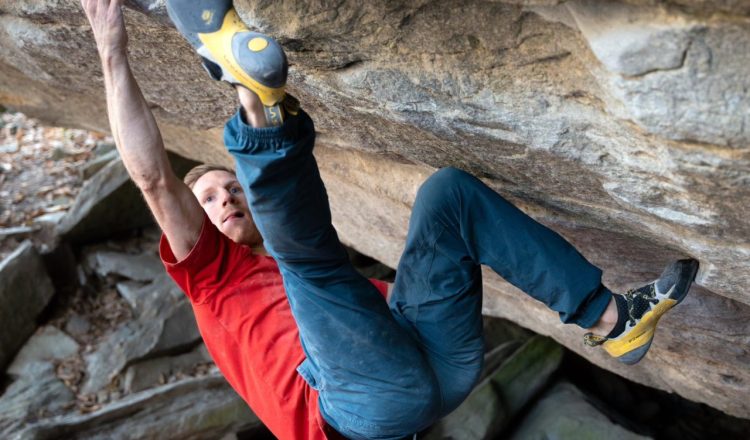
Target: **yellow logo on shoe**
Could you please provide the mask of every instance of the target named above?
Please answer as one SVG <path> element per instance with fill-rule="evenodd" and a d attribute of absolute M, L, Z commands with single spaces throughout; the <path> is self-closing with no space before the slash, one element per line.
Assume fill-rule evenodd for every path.
<path fill-rule="evenodd" d="M 204 10 L 202 14 L 202 20 L 207 24 L 205 25 L 209 25 L 213 22 L 214 13 L 212 10 Z"/>
<path fill-rule="evenodd" d="M 252 51 L 255 52 L 259 52 L 266 48 L 268 46 L 268 42 L 266 39 L 259 37 L 255 37 L 250 40 L 248 44 L 248 48 Z"/>

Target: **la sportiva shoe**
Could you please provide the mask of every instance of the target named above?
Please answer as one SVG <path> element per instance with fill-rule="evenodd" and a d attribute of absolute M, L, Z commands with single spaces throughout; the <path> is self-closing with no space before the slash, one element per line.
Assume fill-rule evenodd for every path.
<path fill-rule="evenodd" d="M 619 298 L 615 298 L 618 303 L 618 311 L 627 315 L 619 317 L 618 321 L 627 320 L 621 332 L 613 335 L 601 336 L 588 333 L 584 336 L 585 344 L 591 346 L 602 346 L 609 354 L 625 364 L 633 365 L 643 358 L 651 345 L 656 327 L 660 318 L 673 307 L 681 302 L 686 296 L 698 270 L 698 261 L 691 259 L 676 261 L 667 266 L 659 278 L 655 281 L 637 289 L 630 290 Z M 618 332 L 617 326 L 613 332 Z"/>
<path fill-rule="evenodd" d="M 284 109 L 285 88 L 288 71 L 288 63 L 282 47 L 273 39 L 263 34 L 251 31 L 244 24 L 232 6 L 232 0 L 167 0 L 168 14 L 179 31 L 190 43 L 201 57 L 205 68 L 211 77 L 216 80 L 221 80 L 246 87 L 258 95 L 266 110 L 266 118 L 271 125 L 280 125 L 283 121 Z"/>

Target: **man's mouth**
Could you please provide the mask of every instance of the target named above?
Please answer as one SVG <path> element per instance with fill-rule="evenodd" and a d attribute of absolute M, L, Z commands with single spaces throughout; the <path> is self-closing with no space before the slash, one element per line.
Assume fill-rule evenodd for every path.
<path fill-rule="evenodd" d="M 224 223 L 233 219 L 238 218 L 242 218 L 244 217 L 244 213 L 238 211 L 231 214 L 224 219 L 223 222 Z"/>

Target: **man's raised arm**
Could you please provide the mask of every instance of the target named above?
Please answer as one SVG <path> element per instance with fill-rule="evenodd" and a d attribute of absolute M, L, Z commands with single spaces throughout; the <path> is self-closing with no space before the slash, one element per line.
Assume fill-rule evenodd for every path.
<path fill-rule="evenodd" d="M 171 168 L 161 136 L 155 120 L 130 69 L 127 53 L 127 37 L 121 7 L 124 0 L 82 0 L 82 4 L 92 28 L 102 63 L 109 119 L 116 145 L 129 175 L 142 192 L 156 220 L 164 232 L 177 259 L 182 259 L 189 253 L 199 236 L 204 216 L 200 205 L 190 189 L 178 179 Z"/>

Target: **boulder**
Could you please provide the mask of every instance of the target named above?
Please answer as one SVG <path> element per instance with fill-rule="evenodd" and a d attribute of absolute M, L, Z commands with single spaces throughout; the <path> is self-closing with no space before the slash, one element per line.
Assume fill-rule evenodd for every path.
<path fill-rule="evenodd" d="M 41 418 L 63 413 L 74 405 L 75 396 L 55 374 L 55 362 L 77 355 L 80 346 L 65 333 L 52 326 L 43 326 L 27 341 L 6 371 L 14 379 L 0 398 L 0 438 L 10 438 L 29 422 Z"/>
<path fill-rule="evenodd" d="M 549 338 L 535 336 L 511 354 L 475 388 L 465 401 L 454 411 L 433 425 L 425 437 L 427 440 L 434 439 L 478 440 L 496 438 L 529 401 L 544 387 L 550 376 L 559 367 L 563 353 L 563 348 Z"/>
<path fill-rule="evenodd" d="M 503 345 L 511 341 L 524 342 L 533 336 L 532 332 L 518 325 L 511 321 L 505 319 L 488 316 L 483 316 L 483 334 L 486 351 L 490 351 L 498 346 Z"/>
<path fill-rule="evenodd" d="M 750 34 L 747 24 L 713 23 L 700 20 L 670 10 L 585 0 L 565 3 L 566 7 L 574 17 L 578 29 L 605 70 L 596 74 L 614 95 L 608 107 L 613 109 L 619 104 L 625 107 L 617 110 L 619 117 L 632 119 L 649 132 L 673 140 L 716 144 L 731 149 L 746 148 L 750 139 L 750 130 L 745 126 L 750 100 L 747 90 L 750 80 L 745 68 L 750 60 Z M 679 224 L 710 225 L 716 223 L 716 212 L 691 212 L 688 205 L 652 203 L 641 202 L 649 195 L 640 189 L 611 184 L 611 188 L 605 188 L 626 203 L 638 200 L 643 209 Z"/>
<path fill-rule="evenodd" d="M 287 51 L 291 65 L 289 87 L 317 122 L 318 155 L 340 237 L 350 246 L 394 268 L 399 259 L 415 189 L 433 169 L 450 165 L 472 172 L 537 219 L 561 233 L 604 271 L 607 284 L 616 291 L 655 276 L 670 258 L 690 256 L 700 259 L 699 285 L 682 305 L 665 319 L 644 366 L 627 369 L 580 345 L 580 331 L 562 329 L 555 317 L 496 278 L 485 277 L 486 311 L 549 335 L 597 364 L 634 380 L 704 402 L 737 416 L 750 417 L 747 340 L 750 296 L 750 228 L 744 207 L 750 203 L 749 94 L 747 69 L 750 7 L 745 0 L 640 0 L 614 1 L 572 0 L 430 1 L 335 4 L 299 0 L 267 1 L 236 0 L 239 14 L 251 27 L 277 37 Z M 106 131 L 108 127 L 96 48 L 77 2 L 0 0 L 0 102 L 49 122 Z M 128 1 L 131 63 L 171 151 L 196 160 L 232 164 L 221 143 L 221 124 L 236 108 L 232 88 L 207 80 L 191 47 L 171 28 L 161 1 Z M 84 227 L 95 233 L 97 224 L 113 229 L 134 215 L 115 206 L 111 220 Z"/>
<path fill-rule="evenodd" d="M 21 439 L 30 437 L 16 437 L 17 433 L 21 431 L 31 422 L 40 418 L 60 413 L 71 407 L 75 399 L 74 395 L 55 375 L 54 368 L 51 363 L 41 362 L 37 362 L 28 364 L 24 375 L 9 385 L 0 398 L 0 437 L 7 439 L 17 438 Z"/>
<path fill-rule="evenodd" d="M 141 194 L 129 178 L 121 159 L 116 156 L 108 159 L 106 155 L 102 159 L 106 163 L 90 179 L 86 181 L 72 206 L 56 226 L 56 233 L 71 243 L 78 244 L 104 239 L 117 233 L 153 224 L 153 217 L 148 210 Z M 169 158 L 175 172 L 181 177 L 197 163 L 170 153 Z"/>
<path fill-rule="evenodd" d="M 153 353 L 164 353 L 182 349 L 193 344 L 201 338 L 194 315 L 192 307 L 188 300 L 183 295 L 176 303 L 170 314 L 165 318 L 163 327 L 159 338 L 153 349 Z"/>
<path fill-rule="evenodd" d="M 88 180 L 92 177 L 106 165 L 119 157 L 118 151 L 112 150 L 105 153 L 97 155 L 94 159 L 86 163 L 81 170 L 82 175 L 84 180 Z"/>
<path fill-rule="evenodd" d="M 86 367 L 86 377 L 81 387 L 81 393 L 86 394 L 96 393 L 104 387 L 128 365 L 144 357 L 153 357 L 163 354 L 167 354 L 195 343 L 200 339 L 194 319 L 189 312 L 189 306 L 185 297 L 171 279 L 164 273 L 152 283 L 144 287 L 143 309 L 137 310 L 134 319 L 123 324 L 107 335 L 94 350 L 84 355 Z"/>
<path fill-rule="evenodd" d="M 151 282 L 164 273 L 165 269 L 158 256 L 151 253 L 131 254 L 127 254 L 119 252 L 97 249 L 87 254 L 85 260 L 87 267 L 95 272 L 102 278 L 112 274 L 128 278 L 135 281 L 146 282 Z"/>
<path fill-rule="evenodd" d="M 174 374 L 182 373 L 186 373 L 198 364 L 213 362 L 203 343 L 193 350 L 187 353 L 176 356 L 161 357 L 140 362 L 128 367 L 124 375 L 123 390 L 128 393 L 138 392 L 158 385 Z"/>
<path fill-rule="evenodd" d="M 8 368 L 7 373 L 14 376 L 27 376 L 33 369 L 29 367 L 34 363 L 51 363 L 56 360 L 60 360 L 77 354 L 79 349 L 78 343 L 69 336 L 55 327 L 47 325 L 39 329 L 28 341 L 23 347 Z"/>
<path fill-rule="evenodd" d="M 544 439 L 567 440 L 596 440 L 605 438 L 609 440 L 640 440 L 652 438 L 636 434 L 613 422 L 588 401 L 585 395 L 574 386 L 566 382 L 562 382 L 557 384 L 545 394 L 534 406 L 523 419 L 510 437 L 511 440 L 540 440 Z"/>
<path fill-rule="evenodd" d="M 13 359 L 19 349 L 37 328 L 37 318 L 48 304 L 54 293 L 53 285 L 47 274 L 42 260 L 30 241 L 25 241 L 11 254 L 0 263 L 0 320 L 3 324 L 3 328 L 0 334 L 0 369 L 4 370 L 8 362 Z"/>
<path fill-rule="evenodd" d="M 6 438 L 11 440 L 33 438 L 38 440 L 65 438 L 125 439 L 150 439 L 183 438 L 187 439 L 220 438 L 225 434 L 261 426 L 260 422 L 247 406 L 228 385 L 216 370 L 208 375 L 168 384 L 139 393 L 132 394 L 89 414 L 69 414 L 38 420 L 27 424 Z"/>

